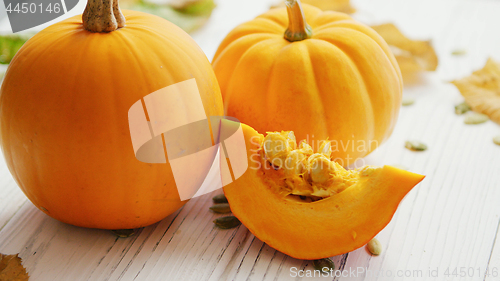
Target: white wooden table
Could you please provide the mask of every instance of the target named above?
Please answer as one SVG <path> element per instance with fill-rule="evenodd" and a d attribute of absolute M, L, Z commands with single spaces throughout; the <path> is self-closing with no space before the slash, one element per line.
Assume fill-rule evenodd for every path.
<path fill-rule="evenodd" d="M 367 165 L 399 164 L 408 167 L 411 171 L 427 175 L 426 179 L 407 195 L 401 204 L 392 221 L 378 236 L 383 245 L 383 254 L 374 258 L 363 248 L 341 256 L 333 257 L 336 266 L 345 277 L 336 278 L 328 277 L 306 278 L 294 277 L 296 271 L 303 269 L 313 269 L 310 261 L 296 260 L 276 251 L 257 239 L 243 226 L 228 230 L 221 230 L 214 227 L 212 220 L 219 216 L 208 211 L 213 193 L 193 199 L 180 210 L 157 224 L 145 228 L 131 238 L 118 238 L 109 231 L 79 228 L 61 223 L 47 216 L 33 206 L 19 189 L 9 173 L 4 161 L 0 161 L 0 252 L 6 254 L 18 253 L 33 280 L 291 280 L 500 280 L 500 146 L 493 145 L 492 136 L 500 134 L 500 126 L 491 122 L 479 125 L 464 125 L 462 116 L 454 115 L 454 104 L 461 102 L 461 96 L 453 85 L 445 82 L 467 75 L 473 70 L 481 68 L 489 55 L 500 61 L 500 0 L 359 0 L 352 3 L 359 10 L 355 17 L 368 23 L 394 22 L 407 34 L 414 39 L 432 39 L 440 60 L 440 66 L 436 72 L 423 74 L 419 83 L 405 86 L 404 94 L 416 98 L 415 105 L 402 108 L 397 126 L 391 139 L 366 159 Z M 252 18 L 268 9 L 270 1 L 217 0 L 218 6 L 208 24 L 192 35 L 211 59 L 218 44 L 234 25 Z M 412 152 L 404 148 L 404 142 L 409 139 L 418 139 L 428 144 L 429 150 L 422 152 Z M 454 49 L 466 49 L 468 54 L 459 57 L 450 55 Z M 73 12 L 81 12 L 84 6 L 83 0 Z M 468 277 L 459 278 L 462 269 Z M 484 274 L 489 266 L 489 276 Z M 359 271 L 370 271 L 363 275 Z"/>

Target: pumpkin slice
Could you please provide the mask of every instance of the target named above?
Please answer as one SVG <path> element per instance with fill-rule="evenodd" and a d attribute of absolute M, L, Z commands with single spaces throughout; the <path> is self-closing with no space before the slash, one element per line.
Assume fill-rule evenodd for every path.
<path fill-rule="evenodd" d="M 379 167 L 368 166 L 354 170 L 346 170 L 335 162 L 330 160 L 331 149 L 327 141 L 321 142 L 315 154 L 311 146 L 302 141 L 297 146 L 293 132 L 279 132 L 269 133 L 265 137 L 247 125 L 242 125 L 248 159 L 248 169 L 241 177 L 223 188 L 233 213 L 256 237 L 281 252 L 298 259 L 318 259 L 346 253 L 363 246 L 387 225 L 393 216 L 400 202 L 409 191 L 425 177 L 389 166 Z"/>

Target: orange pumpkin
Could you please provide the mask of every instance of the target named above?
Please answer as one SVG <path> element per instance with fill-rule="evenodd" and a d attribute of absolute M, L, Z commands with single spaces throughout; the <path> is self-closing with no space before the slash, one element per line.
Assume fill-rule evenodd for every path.
<path fill-rule="evenodd" d="M 296 143 L 292 132 L 271 132 L 265 137 L 247 125 L 242 125 L 248 158 L 248 169 L 241 177 L 223 187 L 224 192 L 233 213 L 255 236 L 273 248 L 298 259 L 320 259 L 349 252 L 366 244 L 389 223 L 400 202 L 409 191 L 425 177 L 389 166 L 379 167 L 368 166 L 355 170 L 346 170 L 337 163 L 328 159 L 330 151 L 327 142 L 322 142 L 320 150 L 314 152 L 306 142 Z M 226 120 L 223 126 L 232 126 Z M 231 163 L 232 167 L 241 163 Z"/>
<path fill-rule="evenodd" d="M 152 224 L 166 217 L 187 202 L 180 200 L 170 163 L 145 163 L 136 159 L 129 129 L 128 112 L 132 105 L 151 93 L 173 84 L 195 78 L 206 116 L 222 115 L 223 109 L 219 87 L 209 61 L 189 35 L 173 24 L 156 16 L 134 11 L 124 11 L 123 17 L 115 2 L 90 0 L 82 19 L 77 16 L 52 25 L 31 38 L 20 50 L 10 64 L 1 88 L 0 113 L 1 144 L 8 167 L 20 187 L 34 205 L 55 219 L 78 226 L 107 229 L 131 229 Z M 162 110 L 173 112 L 179 120 L 190 119 L 184 109 L 188 104 L 181 100 L 175 104 L 170 104 Z M 199 160 L 209 168 L 214 157 Z"/>
<path fill-rule="evenodd" d="M 240 25 L 230 32 L 220 45 L 212 62 L 221 90 L 228 116 L 232 116 L 262 132 L 282 130 L 291 130 L 295 132 L 297 139 L 320 140 L 328 138 L 337 142 L 337 148 L 331 156 L 345 166 L 368 154 L 389 137 L 395 125 L 401 101 L 402 89 L 402 79 L 398 65 L 387 44 L 374 30 L 353 20 L 346 14 L 330 11 L 325 12 L 305 4 L 303 11 L 299 1 L 287 0 L 287 8 L 273 9 L 251 21 Z"/>

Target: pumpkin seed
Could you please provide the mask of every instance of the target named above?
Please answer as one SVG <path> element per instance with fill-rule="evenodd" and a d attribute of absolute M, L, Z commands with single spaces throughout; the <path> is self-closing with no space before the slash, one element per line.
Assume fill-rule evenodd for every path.
<path fill-rule="evenodd" d="M 217 204 L 213 206 L 210 207 L 210 211 L 211 210 L 216 213 L 230 213 L 231 211 L 231 210 L 228 203 L 220 203 L 222 204 Z"/>
<path fill-rule="evenodd" d="M 122 229 L 118 230 L 111 230 L 115 235 L 121 238 L 126 238 L 134 235 L 135 233 L 135 229 Z"/>
<path fill-rule="evenodd" d="M 226 216 L 224 217 L 220 217 L 216 219 L 213 221 L 216 226 L 222 229 L 228 229 L 236 227 L 240 225 L 242 223 L 234 216 Z"/>
<path fill-rule="evenodd" d="M 455 106 L 455 114 L 460 115 L 465 113 L 471 110 L 471 107 L 465 102 L 464 102 Z"/>
<path fill-rule="evenodd" d="M 426 145 L 423 143 L 416 141 L 406 141 L 405 143 L 405 147 L 410 150 L 417 151 L 423 151 L 427 149 L 427 145 Z"/>
<path fill-rule="evenodd" d="M 272 132 L 268 133 L 263 142 L 263 146 L 265 154 L 270 163 L 277 168 L 281 168 L 281 167 L 285 161 L 288 154 L 292 148 L 291 143 L 295 141 L 293 141 L 288 139 L 289 136 L 286 137 L 280 133 Z"/>
<path fill-rule="evenodd" d="M 465 117 L 464 122 L 466 124 L 480 124 L 485 122 L 489 120 L 489 118 L 487 115 L 479 113 L 473 112 L 470 113 L 466 115 L 468 116 Z"/>
<path fill-rule="evenodd" d="M 293 177 L 295 175 L 301 174 L 305 168 L 304 166 L 304 162 L 306 158 L 306 156 L 299 150 L 294 150 L 290 152 L 285 161 L 284 169 L 285 175 L 289 177 Z"/>
<path fill-rule="evenodd" d="M 455 56 L 461 56 L 466 54 L 467 52 L 467 50 L 463 49 L 457 49 L 451 52 L 451 54 Z"/>
<path fill-rule="evenodd" d="M 215 204 L 224 203 L 228 203 L 227 199 L 224 194 L 217 194 L 219 195 L 215 195 L 212 199 Z"/>
<path fill-rule="evenodd" d="M 390 166 L 403 170 L 408 170 L 408 167 L 407 167 L 403 165 L 397 164 L 395 164 Z"/>
<path fill-rule="evenodd" d="M 414 104 L 415 100 L 415 99 L 407 97 L 403 97 L 402 102 L 402 106 L 409 106 L 413 104 Z"/>
<path fill-rule="evenodd" d="M 313 154 L 309 159 L 313 158 L 312 159 L 309 164 L 310 165 L 309 170 L 309 174 L 311 178 L 311 180 L 315 183 L 324 183 L 328 181 L 331 177 L 330 167 L 331 165 L 331 161 L 323 155 L 321 154 Z M 317 155 L 320 155 L 317 157 L 313 157 Z"/>
<path fill-rule="evenodd" d="M 371 239 L 367 245 L 367 247 L 369 251 L 372 255 L 380 255 L 382 251 L 382 246 L 378 239 L 374 238 L 372 240 Z"/>
<path fill-rule="evenodd" d="M 331 156 L 332 150 L 331 145 L 331 141 L 325 140 L 320 142 L 320 147 L 318 152 L 324 155 L 328 158 L 332 157 Z"/>
<path fill-rule="evenodd" d="M 332 271 L 335 269 L 335 266 L 333 262 L 328 258 L 323 258 L 325 259 L 321 259 L 315 260 L 313 261 L 313 265 L 316 270 L 319 270 L 323 272 Z"/>
<path fill-rule="evenodd" d="M 493 142 L 498 145 L 500 145 L 500 135 L 498 135 L 493 138 Z"/>

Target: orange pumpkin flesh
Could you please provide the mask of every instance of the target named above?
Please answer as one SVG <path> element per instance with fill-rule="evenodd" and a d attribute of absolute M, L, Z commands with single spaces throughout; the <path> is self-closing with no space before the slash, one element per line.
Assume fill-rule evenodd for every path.
<path fill-rule="evenodd" d="M 314 7 L 303 4 L 303 11 L 312 31 L 311 37 L 292 42 L 285 39 L 284 34 L 290 24 L 286 8 L 273 9 L 258 17 L 233 29 L 220 44 L 212 63 L 221 88 L 227 115 L 232 116 L 261 132 L 285 130 L 294 131 L 298 140 L 327 139 L 335 140 L 346 148 L 334 152 L 333 158 L 344 166 L 351 164 L 358 158 L 363 157 L 372 151 L 389 137 L 396 122 L 401 102 L 402 80 L 398 65 L 387 44 L 374 30 L 353 20 L 346 14 L 335 12 L 324 12 Z M 366 146 L 358 145 L 361 140 Z"/>
<path fill-rule="evenodd" d="M 268 161 L 262 157 L 262 145 L 265 137 L 249 126 L 242 125 L 248 157 L 248 171 L 235 181 L 223 187 L 224 192 L 234 215 L 258 238 L 272 247 L 297 259 L 318 259 L 337 255 L 352 251 L 364 245 L 388 224 L 395 212 L 400 202 L 409 191 L 425 177 L 389 166 L 371 169 L 362 169 L 355 173 L 365 174 L 356 178 L 355 182 L 344 190 L 323 199 L 312 202 L 301 202 L 301 200 L 290 200 L 283 194 L 276 192 L 276 187 L 282 184 L 283 175 L 280 169 L 264 164 Z"/>
<path fill-rule="evenodd" d="M 217 81 L 207 58 L 189 35 L 173 24 L 158 17 L 135 11 L 123 11 L 127 21 L 125 27 L 109 33 L 92 33 L 84 29 L 80 15 L 53 25 L 38 33 L 22 47 L 10 64 L 1 88 L 0 115 L 1 146 L 8 166 L 15 180 L 33 204 L 55 219 L 78 226 L 107 229 L 126 229 L 142 227 L 159 221 L 175 211 L 187 202 L 180 199 L 169 163 L 145 163 L 136 159 L 132 145 L 127 112 L 131 106 L 145 96 L 155 91 L 176 83 L 195 78 L 207 117 L 223 115 L 222 101 Z M 176 116 L 181 120 L 185 119 L 184 105 L 180 102 L 164 109 L 178 112 Z M 213 159 L 200 159 L 210 167 Z"/>

